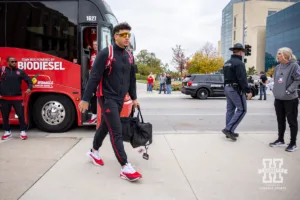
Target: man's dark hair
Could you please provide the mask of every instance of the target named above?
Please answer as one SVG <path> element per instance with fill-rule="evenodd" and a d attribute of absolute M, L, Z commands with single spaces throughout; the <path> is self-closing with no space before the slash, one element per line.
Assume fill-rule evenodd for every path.
<path fill-rule="evenodd" d="M 260 73 L 262 74 L 266 74 L 262 71 Z"/>
<path fill-rule="evenodd" d="M 124 23 L 121 23 L 117 25 L 113 28 L 113 35 L 114 35 L 120 31 L 121 30 L 127 30 L 131 31 L 131 26 L 126 22 L 122 22 Z"/>

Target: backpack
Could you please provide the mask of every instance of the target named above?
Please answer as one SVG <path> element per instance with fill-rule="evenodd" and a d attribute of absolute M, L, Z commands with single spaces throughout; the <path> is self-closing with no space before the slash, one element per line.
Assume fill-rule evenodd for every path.
<path fill-rule="evenodd" d="M 108 57 L 106 61 L 105 70 L 108 70 L 108 75 L 110 75 L 112 70 L 112 64 L 114 55 L 113 52 L 113 45 L 109 45 L 108 47 L 108 51 L 109 51 Z M 96 94 L 96 96 L 103 96 L 102 93 L 101 88 L 102 90 L 101 86 L 102 88 L 103 77 L 100 81 Z M 126 49 L 127 53 L 128 53 L 131 60 L 133 60 L 133 57 L 130 51 Z"/>
<path fill-rule="evenodd" d="M 108 75 L 110 75 L 112 69 L 112 65 L 113 57 L 114 56 L 113 53 L 113 45 L 110 45 L 108 48 L 109 52 L 108 59 L 107 58 L 105 69 L 109 69 L 109 71 Z M 133 57 L 130 51 L 126 49 L 127 53 L 129 54 L 130 60 L 133 60 Z"/>

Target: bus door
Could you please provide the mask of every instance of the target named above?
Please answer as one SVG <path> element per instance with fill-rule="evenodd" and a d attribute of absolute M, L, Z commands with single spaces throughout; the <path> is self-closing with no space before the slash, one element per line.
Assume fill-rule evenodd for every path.
<path fill-rule="evenodd" d="M 99 46 L 100 50 L 101 50 L 107 47 L 112 44 L 113 40 L 112 31 L 112 25 L 105 23 L 101 23 L 98 28 L 99 32 L 98 37 L 99 35 Z M 99 104 L 97 104 L 97 124 L 96 128 L 98 128 L 100 126 L 101 118 L 101 109 Z"/>
<path fill-rule="evenodd" d="M 81 57 L 81 72 L 82 86 L 81 90 L 83 95 L 86 86 L 89 78 L 89 74 L 92 67 L 95 59 L 98 52 L 112 43 L 112 34 L 111 36 L 112 29 L 111 25 L 102 22 L 98 24 L 86 24 L 88 23 L 81 24 Z M 88 112 L 83 113 L 82 120 L 83 124 L 88 125 L 95 125 L 93 118 L 94 115 L 97 115 L 97 101 L 95 95 L 91 100 L 90 104 L 90 108 Z"/>
<path fill-rule="evenodd" d="M 97 40 L 98 28 L 97 24 L 86 24 L 86 23 L 80 25 L 80 43 L 81 48 L 80 53 L 81 75 L 81 96 L 83 96 L 89 77 L 89 73 L 91 69 L 92 65 L 97 53 L 98 49 L 99 49 Z M 88 122 L 90 118 L 91 113 L 91 109 L 90 107 L 89 111 L 82 114 L 82 123 Z"/>

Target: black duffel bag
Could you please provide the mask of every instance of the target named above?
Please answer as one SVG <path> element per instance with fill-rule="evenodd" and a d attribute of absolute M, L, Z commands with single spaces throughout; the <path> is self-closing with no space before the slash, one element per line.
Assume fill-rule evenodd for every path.
<path fill-rule="evenodd" d="M 145 123 L 143 119 L 143 117 L 141 113 L 140 107 L 138 107 L 138 112 L 137 117 L 134 117 L 135 109 L 132 109 L 132 111 L 129 117 L 121 117 L 122 131 L 122 135 L 123 141 L 128 142 L 130 142 L 132 147 L 135 148 L 139 147 L 144 146 L 146 151 L 143 155 L 143 158 L 148 160 L 149 159 L 149 155 L 147 153 L 148 148 L 151 143 L 152 145 L 152 124 L 150 123 Z"/>
<path fill-rule="evenodd" d="M 150 146 L 148 145 L 152 144 L 152 124 L 148 122 L 149 123 L 145 123 L 139 106 L 138 107 L 138 114 L 136 119 L 132 120 L 133 135 L 131 140 L 131 144 L 133 148 L 136 148 L 142 146 Z M 141 122 L 140 120 L 141 118 Z"/>

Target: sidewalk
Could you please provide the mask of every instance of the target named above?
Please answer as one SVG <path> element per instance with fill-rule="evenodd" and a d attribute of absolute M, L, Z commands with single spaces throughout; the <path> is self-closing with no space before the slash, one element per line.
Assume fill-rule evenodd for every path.
<path fill-rule="evenodd" d="M 285 152 L 283 148 L 272 148 L 268 146 L 269 142 L 274 140 L 277 136 L 270 134 L 241 134 L 237 142 L 228 141 L 223 134 L 169 134 L 167 135 L 154 135 L 154 141 L 149 150 L 150 159 L 147 161 L 142 159 L 141 155 L 127 143 L 125 144 L 130 162 L 143 174 L 143 178 L 139 182 L 131 183 L 119 178 L 120 167 L 116 160 L 108 136 L 105 141 L 101 153 L 105 163 L 103 167 L 93 166 L 85 155 L 92 142 L 92 137 L 88 138 L 70 138 L 55 138 L 50 136 L 40 139 L 33 138 L 25 142 L 33 143 L 42 141 L 43 148 L 39 145 L 31 145 L 28 153 L 28 148 L 20 147 L 11 144 L 21 140 L 13 139 L 0 145 L 0 158 L 1 162 L 0 181 L 0 200 L 16 199 L 24 193 L 20 200 L 80 200 L 89 199 L 112 200 L 185 200 L 223 200 L 227 199 L 240 200 L 258 200 L 265 199 L 280 200 L 284 199 L 293 200 L 298 200 L 300 195 L 300 150 L 292 153 Z M 268 185 L 262 182 L 265 175 L 265 181 L 272 180 L 272 175 L 266 174 L 259 174 L 258 171 L 264 167 L 262 158 L 276 158 L 283 159 L 282 165 L 275 163 L 275 167 L 279 168 L 274 180 L 280 181 L 282 176 L 283 183 L 279 183 L 275 186 L 285 187 L 286 190 L 265 189 Z M 22 150 L 19 162 L 11 164 L 11 156 L 4 154 L 5 148 L 12 147 L 15 151 Z M 21 172 L 30 169 L 36 180 L 31 179 L 25 186 L 24 181 L 16 182 L 17 181 L 31 178 L 26 174 Z M 10 167 L 5 168 L 4 174 L 2 165 L 10 163 Z M 287 169 L 287 174 L 280 173 L 280 169 Z M 49 154 L 57 154 L 49 159 Z M 264 170 L 268 170 L 268 162 Z M 44 174 L 42 173 L 41 165 L 43 166 Z M 15 198 L 7 198 L 12 195 Z M 63 149 L 62 143 L 66 144 Z M 13 153 L 11 148 L 9 153 Z M 54 145 L 58 141 L 62 141 Z"/>

